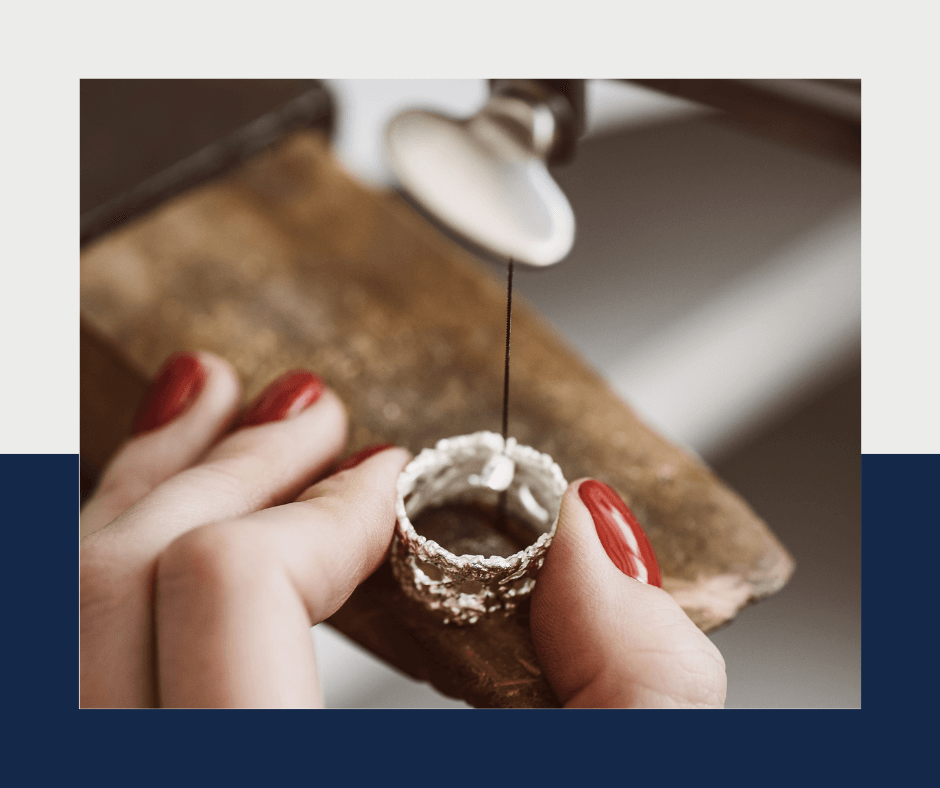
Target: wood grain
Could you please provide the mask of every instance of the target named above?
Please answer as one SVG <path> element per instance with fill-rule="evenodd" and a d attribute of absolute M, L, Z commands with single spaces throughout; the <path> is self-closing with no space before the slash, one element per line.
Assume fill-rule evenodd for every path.
<path fill-rule="evenodd" d="M 205 349 L 227 358 L 238 370 L 249 398 L 285 369 L 307 367 L 322 375 L 347 404 L 351 423 L 349 451 L 374 442 L 394 442 L 416 452 L 444 437 L 500 427 L 505 286 L 482 265 L 430 227 L 395 195 L 369 190 L 342 172 L 321 135 L 297 132 L 218 179 L 191 190 L 88 245 L 82 252 L 81 303 L 83 321 L 82 452 L 102 464 L 123 437 L 142 384 L 174 350 Z M 650 431 L 607 385 L 522 300 L 514 307 L 511 436 L 553 456 L 570 480 L 587 475 L 611 484 L 637 513 L 659 557 L 667 589 L 706 632 L 728 622 L 745 605 L 780 589 L 793 571 L 793 560 L 751 509 L 698 460 Z M 528 630 L 528 610 L 463 628 L 443 626 L 402 595 L 385 565 L 363 584 L 330 623 L 399 669 L 475 706 L 553 706 L 558 702 L 541 673 Z"/>

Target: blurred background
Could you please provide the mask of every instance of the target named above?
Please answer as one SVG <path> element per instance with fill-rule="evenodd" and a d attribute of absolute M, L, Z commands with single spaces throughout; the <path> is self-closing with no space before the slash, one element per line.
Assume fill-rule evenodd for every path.
<path fill-rule="evenodd" d="M 860 390 L 860 171 L 858 165 L 733 125 L 711 107 L 624 81 L 590 80 L 586 87 L 586 130 L 572 163 L 552 170 L 573 208 L 578 230 L 573 252 L 560 265 L 540 270 L 517 270 L 515 289 L 608 380 L 641 417 L 670 439 L 695 451 L 762 516 L 796 560 L 796 574 L 780 593 L 744 611 L 730 626 L 711 635 L 728 664 L 728 707 L 859 707 L 861 703 Z M 235 80 L 141 81 L 83 80 L 81 84 L 81 207 L 84 229 L 114 207 L 114 201 L 201 150 L 204 159 L 214 143 L 301 96 L 326 95 L 332 110 L 325 122 L 338 158 L 351 174 L 376 188 L 397 188 L 382 147 L 384 127 L 401 110 L 418 106 L 460 117 L 472 115 L 488 100 L 487 80 Z M 327 626 L 314 627 L 327 706 L 352 708 L 465 706 L 391 669 Z M 840 96 L 860 92 L 860 85 L 842 83 Z M 769 87 L 785 96 L 787 80 Z"/>

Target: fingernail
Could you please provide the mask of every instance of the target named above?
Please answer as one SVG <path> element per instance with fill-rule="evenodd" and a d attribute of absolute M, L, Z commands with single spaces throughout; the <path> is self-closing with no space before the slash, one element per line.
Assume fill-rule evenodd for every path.
<path fill-rule="evenodd" d="M 284 374 L 268 386 L 254 401 L 244 414 L 238 426 L 243 427 L 255 426 L 284 419 L 296 414 L 317 402 L 325 390 L 324 382 L 312 372 L 296 370 Z"/>
<path fill-rule="evenodd" d="M 600 540 L 608 556 L 621 571 L 634 579 L 658 587 L 662 587 L 661 575 L 657 560 L 647 537 L 635 516 L 612 488 L 597 480 L 587 480 L 579 486 L 579 495 L 591 514 Z"/>
<path fill-rule="evenodd" d="M 132 423 L 132 434 L 137 435 L 162 427 L 179 416 L 198 395 L 204 385 L 206 378 L 206 370 L 195 355 L 188 353 L 173 354 L 164 364 L 145 394 Z"/>
<path fill-rule="evenodd" d="M 337 468 L 335 473 L 337 473 L 353 468 L 374 455 L 395 446 L 395 444 L 387 443 L 382 444 L 377 444 L 366 447 L 353 454 L 343 461 Z"/>

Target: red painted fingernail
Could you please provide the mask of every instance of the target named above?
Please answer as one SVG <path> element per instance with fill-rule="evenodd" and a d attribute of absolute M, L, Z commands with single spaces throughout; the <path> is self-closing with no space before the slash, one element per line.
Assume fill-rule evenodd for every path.
<path fill-rule="evenodd" d="M 587 480 L 579 486 L 579 495 L 591 514 L 600 540 L 608 556 L 619 569 L 630 577 L 657 587 L 662 587 L 661 573 L 654 553 L 646 535 L 635 516 L 612 488 L 596 480 Z"/>
<path fill-rule="evenodd" d="M 318 401 L 325 389 L 324 381 L 309 371 L 296 370 L 284 374 L 268 386 L 255 400 L 242 417 L 239 427 L 248 427 L 276 421 L 295 415 Z"/>
<path fill-rule="evenodd" d="M 161 368 L 145 394 L 132 423 L 132 434 L 137 435 L 162 427 L 180 415 L 197 396 L 204 386 L 206 378 L 206 370 L 195 355 L 187 353 L 173 354 Z"/>
<path fill-rule="evenodd" d="M 353 468 L 372 456 L 395 446 L 395 444 L 387 443 L 382 444 L 377 444 L 366 447 L 353 454 L 343 461 L 337 468 L 336 473 Z"/>

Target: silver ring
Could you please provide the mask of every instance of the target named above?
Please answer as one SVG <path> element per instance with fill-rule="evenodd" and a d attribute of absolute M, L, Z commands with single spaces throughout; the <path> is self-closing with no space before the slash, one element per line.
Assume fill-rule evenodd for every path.
<path fill-rule="evenodd" d="M 560 505 L 567 483 L 557 463 L 546 454 L 492 432 L 481 432 L 443 439 L 432 448 L 426 448 L 405 467 L 397 482 L 397 525 L 390 558 L 393 571 L 406 593 L 443 617 L 445 623 L 473 624 L 484 614 L 514 609 L 534 588 L 536 576 L 555 532 Z M 477 503 L 495 506 L 504 493 L 507 511 L 525 525 L 535 540 L 524 549 L 509 556 L 457 555 L 416 531 L 411 520 L 430 507 L 456 503 Z"/>

